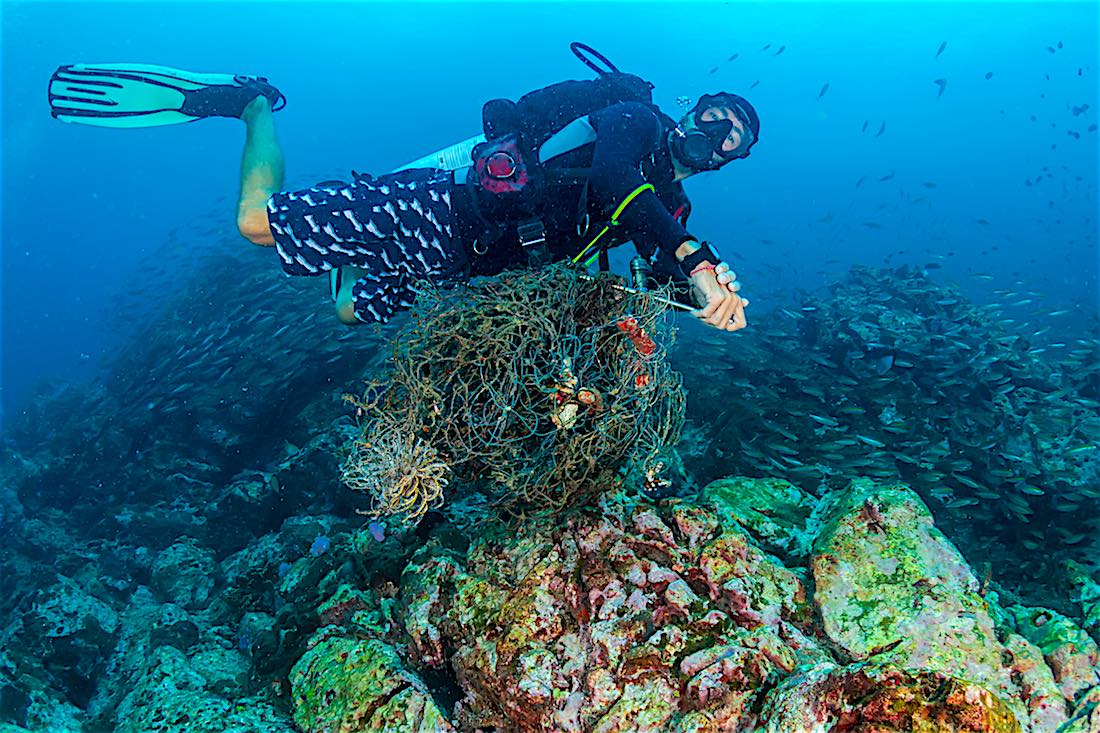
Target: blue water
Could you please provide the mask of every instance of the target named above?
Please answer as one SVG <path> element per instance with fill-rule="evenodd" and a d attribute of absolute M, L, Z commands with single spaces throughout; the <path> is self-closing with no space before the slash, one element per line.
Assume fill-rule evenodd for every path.
<path fill-rule="evenodd" d="M 657 103 L 677 117 L 676 98 L 722 89 L 751 99 L 762 117 L 761 140 L 751 158 L 687 183 L 695 205 L 691 231 L 714 241 L 745 282 L 752 328 L 768 328 L 768 311 L 796 291 L 827 285 L 854 264 L 940 263 L 940 277 L 956 280 L 980 301 L 1032 299 L 993 291 L 1038 292 L 1030 307 L 1013 313 L 1022 331 L 1039 329 L 1052 311 L 1069 309 L 1060 327 L 1077 334 L 1097 329 L 1097 3 L 1048 3 L 514 4 L 92 3 L 5 3 L 3 10 L 2 396 L 5 415 L 21 409 L 33 384 L 42 379 L 89 380 L 101 359 L 122 344 L 135 323 L 152 317 L 164 288 L 142 294 L 142 283 L 184 268 L 196 254 L 252 247 L 233 230 L 233 209 L 242 125 L 233 119 L 125 132 L 63 124 L 50 119 L 45 93 L 48 77 L 59 63 L 145 61 L 194 70 L 264 74 L 278 85 L 290 102 L 277 118 L 288 161 L 287 186 L 298 187 L 355 170 L 381 172 L 479 131 L 481 103 L 566 79 L 590 76 L 566 48 L 571 40 L 587 41 L 625 69 L 653 81 Z M 283 278 L 273 251 L 254 261 Z"/>

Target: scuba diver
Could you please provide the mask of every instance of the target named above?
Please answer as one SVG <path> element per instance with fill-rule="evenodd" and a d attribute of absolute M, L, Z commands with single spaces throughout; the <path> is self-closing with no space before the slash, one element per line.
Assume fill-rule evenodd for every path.
<path fill-rule="evenodd" d="M 671 283 L 678 301 L 694 303 L 693 315 L 713 327 L 734 332 L 746 326 L 744 299 L 734 274 L 709 245 L 684 229 L 691 208 L 680 181 L 747 156 L 760 135 L 757 113 L 745 99 L 729 92 L 703 96 L 677 123 L 652 104 L 651 83 L 622 72 L 592 48 L 575 42 L 571 50 L 598 75 L 595 80 L 562 82 L 533 92 L 517 101 L 494 99 L 483 107 L 484 135 L 379 177 L 354 173 L 352 182 L 326 182 L 303 190 L 283 192 L 284 162 L 272 114 L 286 105 L 284 96 L 263 77 L 199 74 L 150 65 L 73 65 L 60 67 L 51 80 L 49 97 L 53 116 L 66 121 L 117 127 L 166 125 L 214 116 L 241 118 L 246 127 L 237 215 L 239 233 L 255 244 L 274 247 L 287 274 L 300 276 L 329 274 L 338 316 L 346 324 L 384 322 L 414 302 L 416 281 L 458 282 L 521 265 L 539 266 L 562 260 L 607 267 L 607 249 L 631 240 L 639 253 L 631 267 L 636 287 Z M 586 54 L 597 57 L 607 68 L 599 68 Z"/>

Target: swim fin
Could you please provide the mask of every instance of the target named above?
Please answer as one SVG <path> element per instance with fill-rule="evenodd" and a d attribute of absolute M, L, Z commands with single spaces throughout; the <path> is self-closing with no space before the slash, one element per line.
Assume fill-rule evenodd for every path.
<path fill-rule="evenodd" d="M 238 117 L 250 101 L 261 95 L 267 97 L 276 111 L 285 106 L 285 97 L 263 77 L 223 74 L 197 73 L 148 64 L 77 64 L 60 66 L 49 80 L 49 100 L 52 116 L 63 121 L 100 126 L 124 128 L 146 127 L 184 123 L 211 116 Z"/>

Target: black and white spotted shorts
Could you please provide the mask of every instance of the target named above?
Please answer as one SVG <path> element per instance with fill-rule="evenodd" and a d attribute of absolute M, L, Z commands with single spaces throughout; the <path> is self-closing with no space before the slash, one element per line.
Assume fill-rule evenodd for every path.
<path fill-rule="evenodd" d="M 456 238 L 452 204 L 453 180 L 451 172 L 432 169 L 411 169 L 377 177 L 359 175 L 353 183 L 322 184 L 302 191 L 277 193 L 268 200 L 269 223 L 284 270 L 291 275 L 319 275 L 341 266 L 362 268 L 368 272 L 355 282 L 352 292 L 356 319 L 366 322 L 385 322 L 398 310 L 411 306 L 414 299 L 413 284 L 422 278 L 437 281 L 458 276 L 466 270 L 467 258 L 463 244 Z"/>

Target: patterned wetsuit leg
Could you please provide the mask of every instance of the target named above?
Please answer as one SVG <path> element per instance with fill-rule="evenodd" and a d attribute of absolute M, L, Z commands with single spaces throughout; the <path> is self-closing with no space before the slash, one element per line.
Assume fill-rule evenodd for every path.
<path fill-rule="evenodd" d="M 433 169 L 413 169 L 374 178 L 360 175 L 354 183 L 323 185 L 301 191 L 275 194 L 268 202 L 269 221 L 283 268 L 290 275 L 319 275 L 337 267 L 348 265 L 368 270 L 367 275 L 356 281 L 352 291 L 356 319 L 365 322 L 385 322 L 397 311 L 410 306 L 414 300 L 413 283 L 419 279 L 442 280 L 462 275 L 468 263 L 463 245 L 453 236 L 452 173 Z"/>

